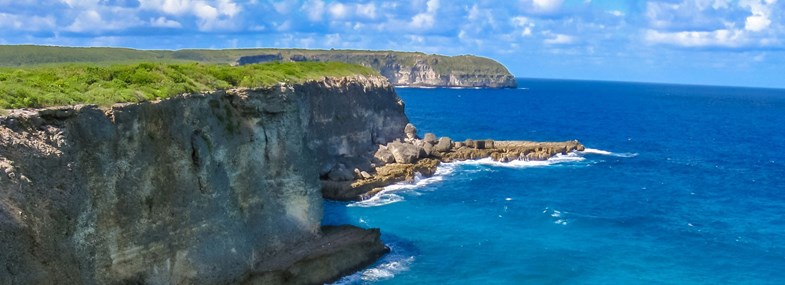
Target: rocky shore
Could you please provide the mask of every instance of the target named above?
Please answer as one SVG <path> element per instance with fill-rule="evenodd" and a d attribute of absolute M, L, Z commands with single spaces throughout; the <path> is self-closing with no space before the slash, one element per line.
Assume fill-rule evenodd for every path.
<path fill-rule="evenodd" d="M 582 151 L 586 148 L 577 140 L 560 142 L 505 141 L 483 140 L 474 140 L 454 141 L 448 137 L 437 138 L 435 134 L 427 133 L 421 138 L 417 136 L 417 131 L 415 125 L 407 124 L 404 129 L 405 137 L 386 144 L 380 144 L 376 147 L 366 171 L 359 168 L 349 171 L 349 167 L 343 165 L 330 171 L 321 181 L 323 196 L 328 199 L 344 201 L 366 199 L 381 191 L 383 187 L 402 182 L 413 182 L 418 173 L 424 177 L 429 177 L 433 175 L 440 163 L 490 158 L 499 162 L 508 162 L 517 160 L 532 161 L 543 161 L 560 154 L 565 155 L 573 151 Z"/>

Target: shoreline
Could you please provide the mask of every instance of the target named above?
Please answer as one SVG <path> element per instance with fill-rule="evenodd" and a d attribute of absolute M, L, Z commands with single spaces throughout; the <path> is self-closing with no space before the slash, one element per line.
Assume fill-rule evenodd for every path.
<path fill-rule="evenodd" d="M 474 140 L 470 139 L 460 142 L 454 142 L 448 136 L 437 139 L 435 134 L 428 133 L 422 138 L 417 137 L 415 125 L 409 124 L 405 128 L 406 138 L 398 139 L 383 145 L 378 145 L 372 155 L 367 158 L 367 167 L 361 163 L 354 165 L 346 165 L 339 163 L 320 180 L 323 197 L 330 200 L 343 201 L 360 201 L 368 199 L 381 192 L 386 187 L 402 182 L 413 182 L 417 176 L 430 177 L 435 174 L 439 165 L 445 163 L 484 159 L 489 159 L 501 163 L 509 163 L 517 161 L 545 161 L 559 155 L 566 155 L 574 151 L 586 151 L 585 146 L 576 140 L 560 142 Z"/>

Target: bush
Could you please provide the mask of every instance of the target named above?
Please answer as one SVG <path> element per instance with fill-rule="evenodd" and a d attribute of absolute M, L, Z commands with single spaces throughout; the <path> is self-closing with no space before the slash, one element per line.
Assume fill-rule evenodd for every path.
<path fill-rule="evenodd" d="M 233 67 L 228 65 L 189 63 L 144 63 L 107 65 L 87 64 L 74 64 L 54 65 L 20 68 L 0 68 L 0 108 L 34 108 L 59 105 L 84 104 L 110 105 L 114 103 L 163 99 L 186 93 L 206 92 L 236 87 L 259 87 L 268 86 L 281 82 L 301 82 L 328 76 L 336 77 L 356 74 L 369 75 L 378 73 L 362 66 L 333 62 L 303 62 L 259 64 Z"/>

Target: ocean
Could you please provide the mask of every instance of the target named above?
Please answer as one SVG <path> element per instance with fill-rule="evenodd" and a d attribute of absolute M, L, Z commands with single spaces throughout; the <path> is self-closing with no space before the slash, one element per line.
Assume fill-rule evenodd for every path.
<path fill-rule="evenodd" d="M 785 284 L 785 90 L 588 81 L 518 79 L 519 89 L 396 89 L 406 104 L 406 113 L 421 135 L 430 132 L 456 140 L 477 139 L 559 141 L 578 139 L 589 149 L 545 162 L 520 162 L 509 164 L 478 161 L 441 165 L 436 176 L 420 180 L 414 185 L 393 185 L 371 200 L 351 203 L 326 201 L 324 223 L 381 228 L 384 241 L 393 251 L 368 269 L 340 280 L 338 284 Z"/>

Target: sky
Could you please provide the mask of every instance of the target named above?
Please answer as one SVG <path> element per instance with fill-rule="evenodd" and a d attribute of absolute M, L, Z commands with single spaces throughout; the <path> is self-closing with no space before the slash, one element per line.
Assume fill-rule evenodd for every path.
<path fill-rule="evenodd" d="M 573 0 L 422 0 L 400 1 L 376 0 L 354 1 L 330 0 L 283 1 L 247 0 L 0 0 L 0 44 L 33 44 L 71 46 L 103 46 L 151 49 L 278 47 L 287 48 L 397 50 L 453 55 L 471 54 L 492 58 L 502 63 L 517 77 L 657 82 L 785 88 L 785 0 L 651 0 L 647 1 Z"/>

